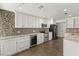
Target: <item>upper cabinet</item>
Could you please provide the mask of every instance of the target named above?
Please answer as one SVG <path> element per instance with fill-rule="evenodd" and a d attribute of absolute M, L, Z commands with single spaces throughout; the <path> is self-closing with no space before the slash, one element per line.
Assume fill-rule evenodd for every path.
<path fill-rule="evenodd" d="M 66 28 L 79 28 L 79 17 L 74 17 L 70 18 L 67 18 L 66 21 Z"/>
<path fill-rule="evenodd" d="M 47 24 L 47 28 L 50 28 L 50 24 L 51 24 L 49 19 L 43 19 L 43 23 L 46 24 Z"/>
<path fill-rule="evenodd" d="M 66 27 L 69 28 L 73 28 L 74 26 L 74 18 L 67 18 L 66 21 Z"/>
<path fill-rule="evenodd" d="M 18 28 L 41 28 L 41 25 L 43 21 L 46 25 L 47 23 L 47 29 L 48 27 L 48 21 L 49 20 L 45 19 L 39 17 L 28 15 L 22 13 L 16 12 L 15 15 L 15 27 Z"/>
<path fill-rule="evenodd" d="M 23 15 L 19 13 L 16 13 L 15 16 L 15 27 L 17 28 L 21 28 L 22 26 L 22 17 Z"/>
<path fill-rule="evenodd" d="M 74 20 L 75 24 L 75 28 L 79 28 L 79 17 L 75 17 Z"/>

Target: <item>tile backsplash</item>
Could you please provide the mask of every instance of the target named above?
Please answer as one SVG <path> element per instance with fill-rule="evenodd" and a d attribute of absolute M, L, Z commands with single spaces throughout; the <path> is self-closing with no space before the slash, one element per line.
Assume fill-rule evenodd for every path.
<path fill-rule="evenodd" d="M 40 30 L 44 30 L 41 28 L 15 28 L 16 32 L 15 33 L 16 35 L 23 34 L 35 33 L 39 33 Z M 50 30 L 47 28 L 44 29 L 46 33 L 47 32 Z"/>
<path fill-rule="evenodd" d="M 10 11 L 0 9 L 0 37 L 3 36 L 1 37 L 5 36 L 9 36 L 16 35 L 26 34 L 33 33 L 33 32 L 37 33 L 41 30 L 43 29 L 41 28 L 15 28 L 15 13 Z M 47 28 L 45 28 L 45 31 L 48 32 L 50 30 Z"/>
<path fill-rule="evenodd" d="M 79 33 L 79 28 L 67 28 L 66 31 L 68 33 Z"/>

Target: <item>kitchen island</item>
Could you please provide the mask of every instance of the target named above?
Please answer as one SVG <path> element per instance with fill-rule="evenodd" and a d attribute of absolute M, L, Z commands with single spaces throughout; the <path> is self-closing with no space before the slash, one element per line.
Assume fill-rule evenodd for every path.
<path fill-rule="evenodd" d="M 79 34 L 77 33 L 66 33 L 65 37 L 63 41 L 63 53 L 64 51 L 63 55 L 66 56 L 79 56 Z"/>

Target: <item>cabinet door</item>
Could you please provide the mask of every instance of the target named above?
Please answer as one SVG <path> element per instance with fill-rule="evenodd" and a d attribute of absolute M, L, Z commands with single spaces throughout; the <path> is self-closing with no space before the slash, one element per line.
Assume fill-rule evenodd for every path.
<path fill-rule="evenodd" d="M 50 21 L 51 20 L 47 19 L 47 28 L 50 28 Z"/>
<path fill-rule="evenodd" d="M 47 28 L 50 28 L 49 20 L 47 18 L 46 20 Z"/>
<path fill-rule="evenodd" d="M 75 22 L 75 28 L 79 28 L 79 17 L 76 17 L 74 18 Z"/>
<path fill-rule="evenodd" d="M 25 28 L 27 23 L 26 22 L 26 15 L 24 13 L 22 16 L 22 28 Z"/>
<path fill-rule="evenodd" d="M 30 43 L 28 39 L 27 41 L 18 42 L 16 46 L 17 46 L 17 50 L 16 48 L 17 52 L 20 52 L 29 48 L 30 47 Z"/>
<path fill-rule="evenodd" d="M 40 22 L 40 18 L 38 17 L 37 16 L 36 21 L 37 28 L 40 28 L 41 27 Z"/>
<path fill-rule="evenodd" d="M 16 13 L 15 18 L 15 27 L 18 28 L 22 28 L 22 14 L 20 13 Z"/>
<path fill-rule="evenodd" d="M 42 23 L 44 23 L 43 19 L 41 18 L 40 17 L 38 21 L 39 23 L 39 27 L 42 28 Z"/>
<path fill-rule="evenodd" d="M 32 26 L 32 28 L 36 28 L 35 22 L 36 23 L 35 19 L 36 21 L 35 17 L 32 16 L 31 22 Z"/>
<path fill-rule="evenodd" d="M 44 35 L 41 33 L 40 32 L 37 36 L 37 44 L 40 44 L 44 42 Z"/>
<path fill-rule="evenodd" d="M 30 40 L 27 36 L 26 38 L 18 38 L 18 40 L 16 46 L 17 47 L 16 50 L 18 52 L 20 52 L 24 50 L 29 48 L 30 46 Z"/>
<path fill-rule="evenodd" d="M 49 24 L 48 19 L 42 19 L 43 23 L 44 24 L 48 24 L 46 25 L 48 26 L 44 28 L 46 28 L 50 27 L 48 25 Z"/>
<path fill-rule="evenodd" d="M 4 56 L 8 55 L 12 55 L 16 53 L 16 43 L 15 39 L 6 39 L 8 40 L 4 40 L 2 44 L 2 45 L 1 55 L 5 55 Z"/>
<path fill-rule="evenodd" d="M 67 18 L 66 21 L 66 27 L 69 28 L 73 28 L 74 26 L 74 19 L 72 18 Z"/>
<path fill-rule="evenodd" d="M 35 25 L 34 23 L 36 29 L 37 27 L 38 29 L 38 18 L 36 16 L 34 21 Z"/>
<path fill-rule="evenodd" d="M 28 28 L 31 28 L 32 26 L 32 22 L 30 16 L 27 16 L 27 23 L 28 21 L 27 25 L 28 23 Z"/>

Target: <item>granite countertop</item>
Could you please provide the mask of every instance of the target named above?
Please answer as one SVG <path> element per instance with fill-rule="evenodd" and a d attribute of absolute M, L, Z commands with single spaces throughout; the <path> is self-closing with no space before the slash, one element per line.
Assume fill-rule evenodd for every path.
<path fill-rule="evenodd" d="M 12 38 L 21 37 L 28 36 L 26 35 L 14 35 L 12 36 L 0 37 L 0 40 L 8 39 Z"/>
<path fill-rule="evenodd" d="M 67 40 L 76 41 L 74 42 L 79 42 L 79 34 L 75 33 L 74 34 L 70 33 L 66 33 L 65 35 L 65 39 Z"/>
<path fill-rule="evenodd" d="M 36 35 L 40 33 L 30 33 L 30 34 L 18 35 L 8 36 L 4 37 L 0 37 L 0 40 L 10 39 L 13 38 L 24 37 L 24 36 L 27 37 L 25 36 Z"/>

